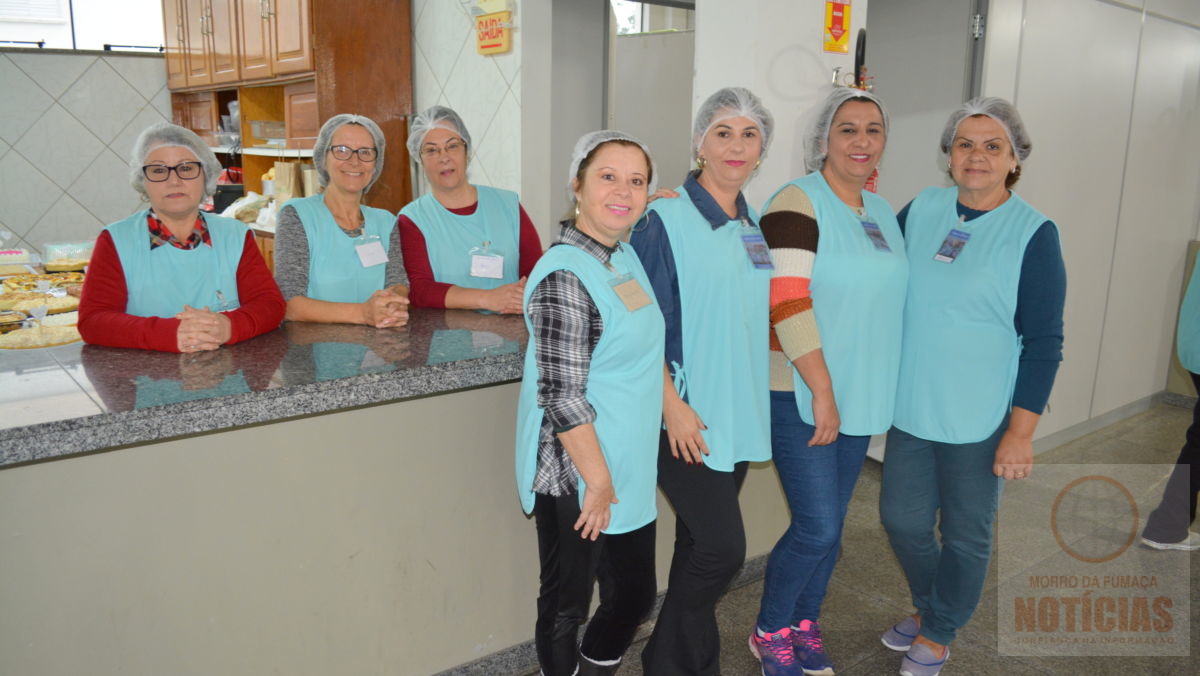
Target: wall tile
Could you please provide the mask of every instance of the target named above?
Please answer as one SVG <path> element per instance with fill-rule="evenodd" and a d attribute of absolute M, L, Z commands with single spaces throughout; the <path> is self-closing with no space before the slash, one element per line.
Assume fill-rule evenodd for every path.
<path fill-rule="evenodd" d="M 69 193 L 78 203 L 98 220 L 105 224 L 114 222 L 131 214 L 138 208 L 140 197 L 129 184 L 129 168 L 127 163 L 110 150 L 104 150 L 86 169 L 70 188 Z"/>
<path fill-rule="evenodd" d="M 515 129 L 520 129 L 520 108 L 511 94 L 506 94 L 496 111 L 494 118 L 482 137 L 476 157 L 476 164 L 485 167 L 493 186 L 519 192 L 521 187 L 520 166 L 520 136 L 511 132 Z M 552 180 L 558 177 L 548 177 Z"/>
<path fill-rule="evenodd" d="M 469 129 L 477 136 L 487 129 L 496 111 L 508 90 L 508 86 L 496 65 L 482 56 L 475 53 L 473 44 L 467 43 L 463 47 L 463 51 L 449 77 L 445 82 L 443 91 L 450 104 L 463 118 Z"/>
<path fill-rule="evenodd" d="M 444 92 L 441 83 L 437 80 L 420 50 L 414 49 L 413 61 L 414 67 L 414 106 L 418 112 L 427 108 L 435 102 Z"/>
<path fill-rule="evenodd" d="M 45 243 L 85 241 L 93 241 L 107 223 L 97 218 L 73 199 L 70 194 L 64 193 L 39 220 L 27 240 L 32 238 L 31 245 L 42 253 Z"/>
<path fill-rule="evenodd" d="M 40 171 L 60 186 L 69 186 L 104 148 L 102 143 L 76 119 L 60 106 L 55 105 L 44 114 L 14 146 L 17 152 L 36 164 Z"/>
<path fill-rule="evenodd" d="M 169 120 L 173 119 L 171 103 L 171 94 L 165 84 L 165 75 L 164 77 L 164 83 L 160 88 L 157 93 L 153 95 L 150 101 L 155 108 L 165 119 Z"/>
<path fill-rule="evenodd" d="M 64 54 L 43 54 L 36 52 L 27 53 L 9 53 L 9 58 L 47 93 L 54 98 L 58 98 L 96 61 L 96 57 Z"/>
<path fill-rule="evenodd" d="M 469 17 L 458 2 L 447 2 L 443 0 L 428 5 L 422 14 L 416 28 L 419 37 L 415 42 L 416 47 L 420 49 L 439 82 L 445 82 L 471 32 L 472 24 Z"/>
<path fill-rule="evenodd" d="M 23 237 L 58 198 L 63 191 L 18 152 L 8 152 L 0 161 L 0 222 L 7 224 L 7 229 Z"/>
<path fill-rule="evenodd" d="M 53 99 L 18 67 L 12 62 L 7 54 L 0 54 L 0 92 L 4 92 L 0 97 L 0 138 L 11 144 L 16 142 L 53 103 Z"/>
<path fill-rule="evenodd" d="M 139 134 L 151 125 L 159 122 L 168 121 L 152 104 L 146 104 L 133 118 L 128 124 L 109 144 L 109 149 L 113 152 L 123 161 L 128 161 L 134 143 Z"/>
<path fill-rule="evenodd" d="M 121 56 L 109 56 L 102 59 L 104 63 L 110 66 L 140 94 L 146 98 L 153 96 L 162 87 L 165 76 L 165 65 L 162 58 L 153 58 Z"/>
<path fill-rule="evenodd" d="M 124 128 L 130 118 L 142 108 L 146 98 L 139 94 L 105 60 L 97 60 L 59 99 L 59 103 L 79 120 L 103 142 L 108 143 Z"/>

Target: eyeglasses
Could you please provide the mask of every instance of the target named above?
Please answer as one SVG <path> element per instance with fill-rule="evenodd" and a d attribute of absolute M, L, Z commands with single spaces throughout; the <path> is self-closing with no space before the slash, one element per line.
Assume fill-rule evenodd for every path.
<path fill-rule="evenodd" d="M 378 152 L 375 147 L 371 147 L 351 148 L 345 145 L 336 145 L 329 148 L 329 152 L 338 160 L 349 160 L 355 153 L 362 162 L 372 162 L 377 158 Z"/>
<path fill-rule="evenodd" d="M 202 172 L 202 163 L 194 161 L 186 161 L 173 166 L 158 164 L 144 165 L 141 170 L 145 178 L 151 182 L 163 182 L 168 180 L 170 174 L 173 170 L 180 180 L 192 180 L 200 176 Z"/>
<path fill-rule="evenodd" d="M 432 144 L 428 144 L 422 147 L 420 152 L 421 156 L 427 159 L 433 159 L 440 155 L 443 151 L 449 155 L 455 155 L 466 148 L 466 144 L 458 140 L 451 140 L 441 147 Z"/>

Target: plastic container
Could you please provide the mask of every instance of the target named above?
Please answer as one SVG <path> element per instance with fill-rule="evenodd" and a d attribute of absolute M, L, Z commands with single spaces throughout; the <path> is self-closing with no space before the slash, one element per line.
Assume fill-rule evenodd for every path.
<path fill-rule="evenodd" d="M 269 142 L 282 140 L 286 139 L 286 127 L 284 121 L 269 121 L 255 120 L 250 122 L 252 135 L 257 138 Z"/>

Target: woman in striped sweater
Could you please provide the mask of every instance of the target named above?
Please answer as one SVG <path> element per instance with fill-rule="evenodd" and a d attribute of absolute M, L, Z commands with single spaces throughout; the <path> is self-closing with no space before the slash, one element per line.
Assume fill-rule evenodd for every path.
<path fill-rule="evenodd" d="M 901 324 L 908 267 L 897 221 L 885 199 L 863 189 L 884 152 L 888 123 L 880 100 L 863 90 L 838 88 L 826 98 L 806 143 L 806 167 L 813 172 L 780 188 L 765 206 L 762 227 L 774 264 L 770 295 L 772 456 L 791 510 L 791 523 L 769 556 L 760 613 L 749 647 L 763 661 L 763 675 L 834 674 L 824 648 L 818 616 L 840 548 L 843 519 L 872 435 L 887 431 L 891 421 L 899 362 Z"/>

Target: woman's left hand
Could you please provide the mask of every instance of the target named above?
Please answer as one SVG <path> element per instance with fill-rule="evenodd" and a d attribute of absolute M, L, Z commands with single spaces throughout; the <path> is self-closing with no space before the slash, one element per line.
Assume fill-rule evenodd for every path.
<path fill-rule="evenodd" d="M 190 342 L 180 351 L 187 351 L 203 349 L 215 349 L 231 340 L 232 330 L 231 323 L 228 317 L 222 313 L 211 312 L 208 308 L 197 309 L 185 304 L 183 311 L 175 315 L 181 322 L 179 330 L 179 336 L 189 336 L 184 342 Z"/>
<path fill-rule="evenodd" d="M 1032 474 L 1033 456 L 1032 436 L 1027 436 L 1016 433 L 1010 427 L 1003 435 L 996 450 L 993 471 L 996 476 L 1007 480 L 1027 478 Z"/>
<path fill-rule="evenodd" d="M 666 188 L 659 187 L 654 194 L 649 196 L 648 203 L 650 203 L 661 198 L 677 198 L 681 195 L 676 191 Z"/>

